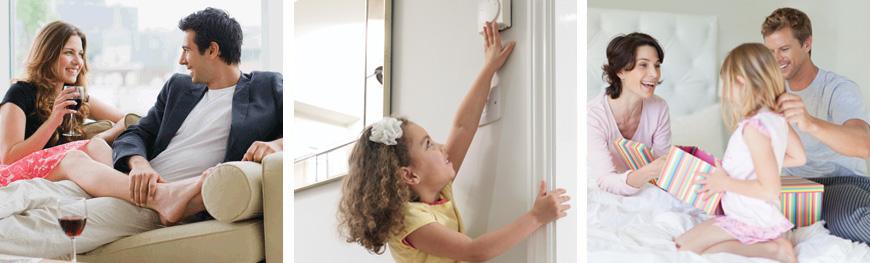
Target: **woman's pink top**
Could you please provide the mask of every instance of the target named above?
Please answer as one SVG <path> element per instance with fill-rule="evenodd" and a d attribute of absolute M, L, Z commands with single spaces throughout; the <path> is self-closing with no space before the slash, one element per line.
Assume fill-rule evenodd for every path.
<path fill-rule="evenodd" d="M 600 188 L 611 193 L 622 195 L 633 195 L 641 190 L 628 185 L 626 181 L 629 169 L 625 161 L 616 150 L 614 140 L 623 137 L 618 128 L 606 95 L 603 92 L 587 103 L 587 144 L 588 176 L 594 176 Z M 671 145 L 671 134 L 668 105 L 661 97 L 653 96 L 643 100 L 640 122 L 634 135 L 626 139 L 642 143 L 651 147 L 654 159 L 667 154 Z"/>

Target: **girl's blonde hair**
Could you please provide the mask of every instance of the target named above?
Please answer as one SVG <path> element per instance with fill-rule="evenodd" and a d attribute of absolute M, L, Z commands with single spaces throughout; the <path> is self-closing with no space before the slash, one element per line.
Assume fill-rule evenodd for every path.
<path fill-rule="evenodd" d="M 349 158 L 349 171 L 344 180 L 338 216 L 340 232 L 346 237 L 346 241 L 350 243 L 358 243 L 373 253 L 382 254 L 390 237 L 397 234 L 404 226 L 404 209 L 406 204 L 412 200 L 414 194 L 410 188 L 400 177 L 400 168 L 410 166 L 411 160 L 408 145 L 407 136 L 397 139 L 397 145 L 387 145 L 369 140 L 373 128 L 369 126 L 363 132 L 354 146 Z M 399 118 L 402 122 L 403 131 L 409 123 L 406 119 Z"/>
<path fill-rule="evenodd" d="M 43 121 L 47 119 L 51 113 L 57 94 L 55 86 L 61 79 L 62 72 L 57 72 L 57 64 L 64 46 L 72 36 L 77 36 L 81 39 L 83 52 L 81 69 L 75 83 L 64 83 L 77 86 L 87 86 L 86 76 L 88 72 L 87 59 L 87 39 L 83 32 L 73 25 L 60 21 L 56 21 L 48 24 L 40 31 L 34 40 L 26 64 L 25 81 L 30 83 L 36 87 L 36 114 Z M 72 120 L 67 120 L 61 127 L 69 127 L 69 121 L 76 123 L 74 130 L 84 135 L 81 124 L 89 112 L 88 104 L 83 102 L 87 101 L 86 94 L 82 94 L 82 105 Z M 55 132 L 50 140 L 53 144 L 59 140 L 59 132 Z"/>
<path fill-rule="evenodd" d="M 722 89 L 723 99 L 723 116 L 728 127 L 733 129 L 741 119 L 755 114 L 763 107 L 767 107 L 773 111 L 778 111 L 777 97 L 785 92 L 785 80 L 772 53 L 763 45 L 759 43 L 744 43 L 729 52 L 724 61 L 720 70 L 720 77 L 723 83 Z M 742 80 L 744 87 L 741 91 L 732 91 L 733 87 L 738 81 L 739 76 Z"/>

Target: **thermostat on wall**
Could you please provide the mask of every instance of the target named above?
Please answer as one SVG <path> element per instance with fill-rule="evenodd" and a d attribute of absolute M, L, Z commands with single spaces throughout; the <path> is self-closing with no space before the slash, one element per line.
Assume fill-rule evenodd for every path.
<path fill-rule="evenodd" d="M 511 0 L 479 0 L 478 17 L 478 29 L 482 34 L 485 22 L 492 21 L 496 21 L 499 31 L 503 31 L 511 27 Z"/>

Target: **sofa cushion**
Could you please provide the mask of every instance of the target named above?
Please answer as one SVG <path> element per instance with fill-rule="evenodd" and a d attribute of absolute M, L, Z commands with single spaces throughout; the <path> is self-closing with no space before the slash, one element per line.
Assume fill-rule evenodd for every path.
<path fill-rule="evenodd" d="M 125 115 L 124 122 L 125 120 L 125 129 L 132 125 L 136 124 L 140 121 L 141 117 L 141 116 L 138 115 L 133 113 L 127 113 L 129 114 Z"/>
<path fill-rule="evenodd" d="M 83 129 L 86 139 L 89 139 L 102 132 L 110 129 L 113 125 L 112 121 L 105 120 L 96 121 L 87 123 L 83 125 Z M 134 124 L 137 124 L 141 118 L 139 115 L 131 113 L 124 116 L 125 129 Z"/>
<path fill-rule="evenodd" d="M 113 126 L 112 122 L 105 120 L 100 120 L 102 121 L 97 121 L 84 124 L 82 128 L 85 135 L 85 138 L 89 139 L 100 133 L 109 129 Z"/>
<path fill-rule="evenodd" d="M 79 260 L 85 262 L 257 262 L 264 259 L 263 224 L 262 220 L 251 220 L 233 223 L 225 223 L 213 220 L 162 228 L 127 237 L 103 246 L 84 255 L 79 256 Z"/>
<path fill-rule="evenodd" d="M 262 184 L 262 165 L 252 162 L 230 162 L 219 165 L 214 172 L 205 179 L 202 188 L 202 196 L 205 207 L 209 214 L 219 221 L 228 223 L 262 216 L 263 199 Z"/>

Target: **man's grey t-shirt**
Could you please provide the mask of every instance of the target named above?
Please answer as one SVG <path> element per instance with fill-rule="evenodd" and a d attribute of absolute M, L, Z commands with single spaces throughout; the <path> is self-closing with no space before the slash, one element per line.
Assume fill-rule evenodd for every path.
<path fill-rule="evenodd" d="M 840 126 L 848 120 L 857 119 L 870 123 L 870 118 L 859 88 L 856 83 L 832 72 L 820 69 L 816 77 L 806 89 L 799 91 L 793 91 L 787 86 L 787 92 L 800 96 L 809 114 L 817 118 Z M 816 138 L 800 130 L 797 126 L 793 125 L 803 144 L 807 157 L 807 163 L 803 166 L 783 169 L 785 174 L 806 177 L 846 176 L 850 175 L 867 175 L 867 165 L 865 161 L 859 158 L 847 157 L 836 152 Z"/>

